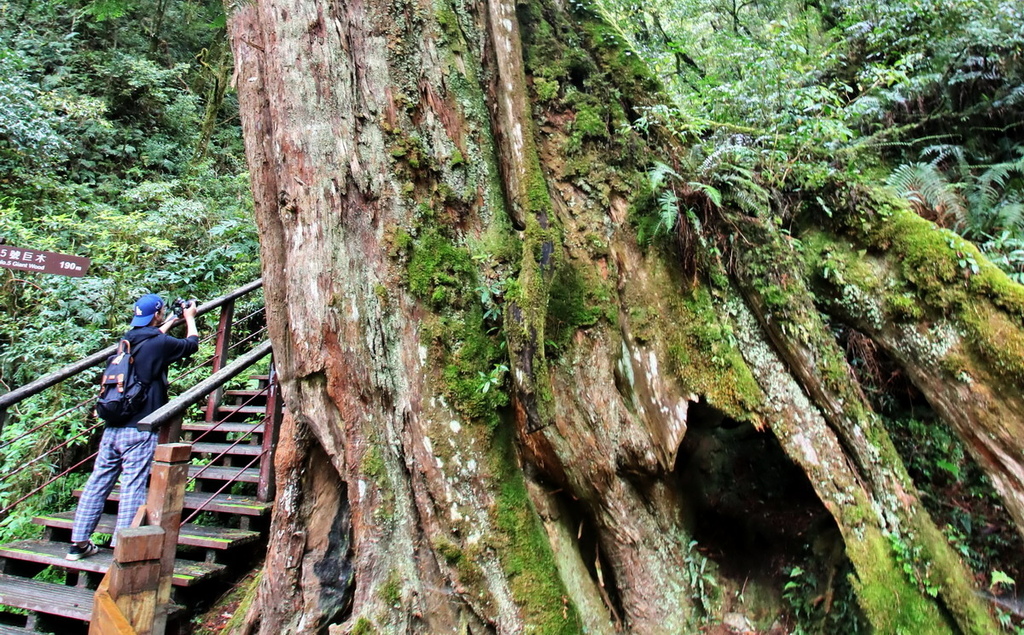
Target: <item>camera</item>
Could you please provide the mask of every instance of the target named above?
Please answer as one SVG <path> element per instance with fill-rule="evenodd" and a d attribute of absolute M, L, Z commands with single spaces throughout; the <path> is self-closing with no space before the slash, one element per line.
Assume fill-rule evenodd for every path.
<path fill-rule="evenodd" d="M 182 318 L 185 307 L 186 308 L 194 305 L 198 301 L 194 299 L 189 300 L 185 300 L 181 298 L 176 298 L 171 305 L 173 314 L 178 318 Z"/>

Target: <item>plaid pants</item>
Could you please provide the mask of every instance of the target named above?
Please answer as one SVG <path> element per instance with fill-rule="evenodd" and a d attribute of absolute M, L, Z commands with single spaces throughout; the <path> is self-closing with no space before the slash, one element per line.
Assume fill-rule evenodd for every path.
<path fill-rule="evenodd" d="M 129 528 L 138 509 L 147 501 L 147 483 L 158 438 L 157 432 L 140 432 L 134 426 L 105 428 L 93 470 L 79 501 L 72 530 L 71 542 L 82 542 L 89 540 L 97 525 L 104 508 L 105 502 L 120 475 L 122 483 L 116 528 Z M 116 531 L 112 545 L 116 543 Z"/>

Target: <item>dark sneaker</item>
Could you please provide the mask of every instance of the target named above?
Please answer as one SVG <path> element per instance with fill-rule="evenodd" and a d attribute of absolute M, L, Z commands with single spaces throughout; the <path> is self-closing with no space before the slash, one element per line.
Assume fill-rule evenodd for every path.
<path fill-rule="evenodd" d="M 91 542 L 87 542 L 84 546 L 72 545 L 69 549 L 65 557 L 67 560 L 74 561 L 80 560 L 94 555 L 99 552 L 99 548 Z"/>

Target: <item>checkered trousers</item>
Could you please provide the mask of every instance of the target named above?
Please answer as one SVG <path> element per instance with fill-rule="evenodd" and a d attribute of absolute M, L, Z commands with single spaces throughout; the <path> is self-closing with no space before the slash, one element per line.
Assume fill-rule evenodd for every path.
<path fill-rule="evenodd" d="M 133 426 L 121 427 L 108 427 L 104 430 L 94 468 L 79 501 L 72 530 L 72 542 L 83 542 L 90 539 L 103 512 L 105 502 L 120 475 L 121 479 L 121 492 L 116 525 L 117 529 L 129 527 L 138 509 L 145 503 L 147 495 L 147 482 L 158 437 L 157 432 L 140 432 Z"/>

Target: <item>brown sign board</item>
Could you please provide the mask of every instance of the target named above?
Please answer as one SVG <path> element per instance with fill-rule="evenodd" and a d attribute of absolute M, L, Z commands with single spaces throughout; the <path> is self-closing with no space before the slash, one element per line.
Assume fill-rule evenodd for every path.
<path fill-rule="evenodd" d="M 7 245 L 0 245 L 0 267 L 21 271 L 62 275 L 74 277 L 81 277 L 85 275 L 91 261 L 87 258 L 28 248 L 15 247 Z"/>

